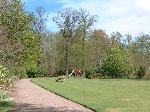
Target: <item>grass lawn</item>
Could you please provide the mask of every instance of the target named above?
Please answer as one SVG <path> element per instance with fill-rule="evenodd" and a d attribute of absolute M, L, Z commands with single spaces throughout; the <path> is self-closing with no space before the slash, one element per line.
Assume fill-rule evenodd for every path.
<path fill-rule="evenodd" d="M 0 112 L 11 112 L 12 109 L 14 105 L 14 101 L 2 101 L 4 102 L 0 102 Z"/>
<path fill-rule="evenodd" d="M 95 111 L 100 112 L 150 112 L 150 80 L 141 80 L 113 79 L 77 79 L 71 78 L 67 79 L 63 82 L 55 82 L 56 78 L 39 78 L 35 79 L 32 79 L 32 82 L 36 83 L 42 87 L 47 89 L 55 93 L 73 101 L 78 103 L 95 110 Z"/>

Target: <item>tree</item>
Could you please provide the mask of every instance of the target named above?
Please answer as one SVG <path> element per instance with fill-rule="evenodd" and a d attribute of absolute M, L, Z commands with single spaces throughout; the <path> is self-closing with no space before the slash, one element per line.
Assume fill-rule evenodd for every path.
<path fill-rule="evenodd" d="M 53 17 L 54 23 L 55 21 L 58 26 L 59 29 L 60 27 L 60 32 L 61 30 L 63 36 L 65 39 L 65 47 L 66 55 L 65 53 L 66 68 L 66 74 L 68 77 L 68 56 L 69 42 L 70 38 L 74 38 L 77 37 L 78 33 L 79 25 L 79 14 L 77 10 L 74 10 L 70 8 L 65 8 L 67 9 L 64 9 L 59 12 L 58 13 L 56 17 L 55 15 L 54 19 Z"/>
<path fill-rule="evenodd" d="M 94 30 L 94 31 L 91 36 L 92 37 L 93 49 L 93 54 L 92 52 L 94 59 L 94 63 L 93 61 L 94 65 L 94 68 L 98 68 L 103 62 L 107 57 L 109 55 L 110 49 L 110 39 L 109 39 L 107 34 L 102 30 Z"/>
<path fill-rule="evenodd" d="M 130 60 L 129 61 L 128 56 L 125 50 L 120 49 L 118 46 L 114 46 L 111 50 L 111 53 L 109 57 L 105 60 L 103 65 L 101 66 L 100 73 L 101 73 L 103 77 L 116 78 L 129 78 L 131 73 L 132 73 L 133 68 L 130 64 L 129 62 Z"/>
<path fill-rule="evenodd" d="M 2 28 L 2 32 L 6 32 L 2 34 L 0 44 L 0 53 L 1 55 L 0 60 L 2 64 L 8 67 L 13 70 L 16 69 L 16 71 L 24 72 L 25 71 L 25 67 L 29 64 L 36 63 L 35 60 L 36 60 L 40 57 L 41 53 L 40 50 L 40 46 L 37 42 L 38 39 L 36 34 L 33 29 L 33 24 L 36 18 L 35 17 L 33 13 L 26 12 L 21 1 L 22 0 L 9 0 L 7 4 L 2 6 L 2 11 L 0 14 L 0 20 Z"/>
<path fill-rule="evenodd" d="M 96 16 L 90 16 L 88 11 L 83 9 L 81 9 L 79 10 L 80 24 L 80 32 L 82 36 L 82 40 L 83 54 L 82 59 L 83 57 L 82 66 L 82 70 L 84 77 L 85 75 L 85 43 L 87 34 L 91 27 L 92 26 L 93 26 L 96 21 Z"/>
<path fill-rule="evenodd" d="M 132 43 L 132 47 L 133 45 L 132 49 L 134 56 L 134 62 L 137 68 L 141 67 L 139 66 L 145 67 L 147 74 L 148 74 L 149 69 L 150 65 L 150 61 L 149 63 L 150 57 L 150 36 L 143 33 L 141 33 L 136 39 L 136 41 Z"/>
<path fill-rule="evenodd" d="M 46 15 L 45 14 L 45 9 L 42 7 L 37 7 L 36 10 L 37 15 L 37 19 L 34 23 L 34 29 L 37 34 L 38 38 L 39 38 L 37 42 L 39 43 L 40 46 L 41 44 L 42 52 L 44 52 L 45 36 L 46 38 L 45 31 L 46 29 L 45 22 L 47 19 Z M 40 63 L 40 57 L 37 61 L 38 70 L 39 68 L 40 70 L 40 65 L 41 61 Z"/>

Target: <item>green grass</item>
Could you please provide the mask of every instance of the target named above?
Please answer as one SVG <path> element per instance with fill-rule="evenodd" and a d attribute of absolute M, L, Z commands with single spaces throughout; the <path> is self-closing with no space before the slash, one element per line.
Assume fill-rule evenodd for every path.
<path fill-rule="evenodd" d="M 103 79 L 99 80 L 93 79 L 77 79 L 71 78 L 67 79 L 63 82 L 55 82 L 56 78 L 38 78 L 36 79 L 32 79 L 32 82 L 36 83 L 42 87 L 47 89 L 59 95 L 78 103 L 90 108 L 98 112 L 150 112 L 150 80 L 137 80 L 117 79 Z"/>
<path fill-rule="evenodd" d="M 11 111 L 14 106 L 14 101 L 3 101 L 1 102 L 0 103 L 0 112 L 11 112 Z"/>

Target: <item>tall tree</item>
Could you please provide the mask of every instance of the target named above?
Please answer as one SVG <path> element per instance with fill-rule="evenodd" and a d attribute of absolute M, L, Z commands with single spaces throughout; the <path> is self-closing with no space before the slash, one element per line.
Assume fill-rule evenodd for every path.
<path fill-rule="evenodd" d="M 57 16 L 52 19 L 56 22 L 56 23 L 60 29 L 64 38 L 65 38 L 65 43 L 66 59 L 65 58 L 66 62 L 66 74 L 68 77 L 68 56 L 69 40 L 70 38 L 74 38 L 78 35 L 79 21 L 79 15 L 77 10 L 74 10 L 70 8 L 65 8 L 67 9 L 64 9 L 59 12 L 58 12 Z"/>
<path fill-rule="evenodd" d="M 136 60 L 138 63 L 138 65 L 143 66 L 144 66 L 148 69 L 149 69 L 150 63 L 149 64 L 150 56 L 150 36 L 145 34 L 141 33 L 137 38 L 135 43 L 137 47 L 136 47 L 135 51 L 136 49 L 136 55 L 138 56 L 138 60 Z"/>
<path fill-rule="evenodd" d="M 82 40 L 83 54 L 82 59 L 83 57 L 82 66 L 82 70 L 84 77 L 85 75 L 85 43 L 87 34 L 91 27 L 92 26 L 93 26 L 96 21 L 96 16 L 94 15 L 95 16 L 91 16 L 87 10 L 81 9 L 79 10 L 80 24 L 80 31 L 82 36 Z"/>
<path fill-rule="evenodd" d="M 38 57 L 39 59 L 40 53 L 39 51 L 40 47 L 38 43 L 37 45 L 37 41 L 36 34 L 33 29 L 33 24 L 35 20 L 35 17 L 33 13 L 27 12 L 25 10 L 21 1 L 22 0 L 9 0 L 7 4 L 2 6 L 2 12 L 0 15 L 0 20 L 2 28 L 2 32 L 3 32 L 7 32 L 5 34 L 3 33 L 2 36 L 0 43 L 0 51 L 2 55 L 2 56 L 0 59 L 1 63 L 2 63 L 6 66 L 10 67 L 11 68 L 17 67 L 21 68 L 19 70 L 23 69 L 24 70 L 26 65 L 27 66 L 30 63 L 35 63 L 34 59 L 35 61 Z"/>
<path fill-rule="evenodd" d="M 45 35 L 46 31 L 46 27 L 45 22 L 47 19 L 47 17 L 45 13 L 45 9 L 42 7 L 37 7 L 36 10 L 37 15 L 37 19 L 34 23 L 34 27 L 35 31 L 36 32 L 39 39 L 38 40 L 39 45 L 41 45 L 42 49 L 43 53 L 44 52 L 44 48 L 46 33 Z M 40 68 L 40 63 L 41 65 L 40 58 L 37 60 L 37 65 L 39 70 Z"/>
<path fill-rule="evenodd" d="M 107 57 L 110 51 L 110 41 L 107 34 L 102 30 L 94 30 L 94 31 L 91 36 L 92 36 L 93 42 L 93 51 L 94 63 L 93 61 L 94 65 L 94 68 L 98 68 L 103 62 Z"/>

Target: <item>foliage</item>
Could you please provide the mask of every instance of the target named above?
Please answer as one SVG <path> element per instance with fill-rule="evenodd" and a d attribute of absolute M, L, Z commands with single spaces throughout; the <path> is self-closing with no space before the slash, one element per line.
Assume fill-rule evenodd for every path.
<path fill-rule="evenodd" d="M 144 78 L 142 77 L 146 74 L 146 70 L 145 67 L 141 66 L 137 68 L 135 74 L 135 76 L 136 74 L 138 78 Z"/>
<path fill-rule="evenodd" d="M 56 70 L 56 74 L 63 75 L 65 74 L 65 70 L 61 69 L 62 70 Z"/>
<path fill-rule="evenodd" d="M 136 37 L 134 37 L 130 34 L 123 35 L 119 32 L 114 32 L 110 35 L 106 34 L 106 32 L 101 29 L 93 30 L 95 28 L 92 27 L 96 21 L 96 16 L 90 15 L 88 11 L 83 9 L 75 9 L 67 8 L 62 10 L 58 12 L 57 16 L 53 18 L 57 25 L 60 31 L 56 32 L 52 32 L 46 31 L 46 27 L 45 23 L 47 18 L 44 7 L 38 7 L 36 10 L 36 14 L 25 10 L 24 5 L 20 0 L 1 0 L 0 5 L 0 63 L 4 66 L 11 70 L 12 74 L 18 75 L 20 78 L 29 76 L 30 77 L 43 76 L 47 74 L 54 74 L 58 73 L 62 74 L 66 73 L 66 74 L 70 73 L 73 68 L 82 69 L 83 72 L 88 79 L 89 75 L 95 74 L 107 78 L 125 78 L 130 77 L 131 72 L 133 67 L 139 69 L 135 71 L 138 74 L 144 74 L 144 70 L 140 70 L 138 67 L 140 66 L 145 67 L 145 75 L 149 74 L 150 61 L 150 35 L 141 33 Z"/>
<path fill-rule="evenodd" d="M 8 95 L 4 94 L 0 94 L 0 100 L 3 100 L 8 99 Z"/>
<path fill-rule="evenodd" d="M 125 51 L 117 47 L 113 47 L 111 50 L 111 53 L 109 57 L 105 60 L 103 65 L 101 66 L 100 71 L 103 77 L 118 78 L 129 78 L 129 76 L 132 71 L 132 65 L 131 67 L 128 61 L 128 56 L 127 56 Z"/>
<path fill-rule="evenodd" d="M 10 72 L 11 71 L 6 68 L 2 66 L 0 66 L 0 85 L 8 85 L 12 83 L 14 79 L 14 75 Z"/>
<path fill-rule="evenodd" d="M 132 41 L 132 36 L 128 34 L 123 39 L 123 37 L 119 32 L 115 33 L 112 34 L 113 37 L 109 37 L 103 30 L 94 30 L 91 34 L 87 35 L 85 43 L 85 64 L 86 76 L 88 79 L 88 75 L 93 74 L 99 74 L 99 75 L 104 77 L 104 75 L 100 73 L 101 69 L 100 70 L 101 67 L 108 58 L 109 57 L 111 57 L 112 53 L 112 49 L 115 47 L 120 50 L 120 56 L 121 56 L 123 60 L 119 61 L 118 65 L 125 62 L 126 68 L 127 69 L 128 69 L 125 74 L 124 78 L 130 77 L 132 71 L 135 67 L 146 64 L 146 73 L 148 73 L 149 68 L 150 64 L 148 60 L 150 59 L 149 55 L 149 36 L 145 35 L 139 35 L 139 36 L 136 41 Z M 47 48 L 47 54 L 45 54 L 46 58 L 45 59 L 45 67 L 49 73 L 56 73 L 56 71 L 65 69 L 65 40 L 62 35 L 60 31 L 56 33 L 52 33 L 46 38 L 48 39 L 46 44 Z M 82 60 L 83 62 L 82 53 L 82 41 L 81 37 L 77 37 L 69 40 L 69 55 L 68 57 L 69 61 L 68 65 L 70 66 L 67 68 L 72 70 L 75 66 L 78 69 L 82 69 Z M 105 75 L 105 78 L 112 78 L 110 77 Z M 143 46 L 142 48 L 139 46 Z M 116 60 L 120 60 L 118 59 L 116 58 Z M 52 70 L 53 72 L 49 71 Z M 121 76 L 118 77 L 121 78 Z M 129 65 L 128 67 L 126 66 Z"/>
<path fill-rule="evenodd" d="M 37 64 L 30 64 L 26 66 L 26 71 L 28 78 L 35 78 L 37 75 L 38 71 Z"/>
<path fill-rule="evenodd" d="M 94 15 L 91 16 L 88 11 L 84 9 L 81 9 L 78 11 L 79 15 L 79 19 L 80 23 L 79 21 L 80 27 L 79 25 L 79 30 L 81 34 L 82 40 L 82 53 L 83 51 L 82 56 L 82 73 L 84 77 L 85 75 L 85 41 L 88 33 L 90 29 L 94 24 L 96 21 L 96 15 L 92 16 Z"/>
<path fill-rule="evenodd" d="M 36 72 L 36 77 L 45 76 L 46 76 L 50 75 L 49 71 L 45 68 L 41 68 L 40 66 L 40 70 L 39 68 L 37 74 Z"/>
<path fill-rule="evenodd" d="M 8 67 L 10 69 L 20 77 L 24 77 L 26 73 L 25 67 L 30 64 L 36 64 L 36 59 L 37 61 L 40 57 L 41 59 L 42 50 L 41 46 L 38 42 L 39 38 L 38 34 L 34 31 L 34 23 L 36 20 L 34 13 L 30 12 L 26 12 L 22 3 L 21 0 L 9 0 L 6 4 L 1 7 L 2 10 L 0 14 L 0 27 L 2 27 L 2 34 L 0 34 L 0 61 L 3 65 Z"/>
<path fill-rule="evenodd" d="M 91 76 L 91 71 L 89 70 L 85 70 L 85 74 L 86 72 L 85 77 L 88 78 L 89 78 L 90 74 Z"/>
<path fill-rule="evenodd" d="M 69 48 L 69 40 L 72 38 L 76 38 L 78 36 L 79 22 L 80 22 L 79 19 L 79 12 L 76 10 L 74 10 L 70 8 L 65 8 L 67 9 L 64 9 L 59 12 L 58 13 L 56 17 L 55 15 L 54 19 L 53 17 L 54 23 L 55 21 L 58 26 L 59 29 L 60 27 L 60 32 L 61 30 L 63 36 L 65 39 L 65 56 L 66 70 L 66 74 L 68 77 L 68 67 L 69 59 L 68 61 L 69 50 L 68 52 Z"/>

